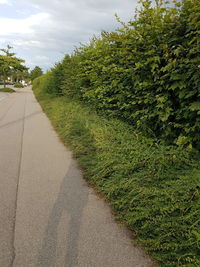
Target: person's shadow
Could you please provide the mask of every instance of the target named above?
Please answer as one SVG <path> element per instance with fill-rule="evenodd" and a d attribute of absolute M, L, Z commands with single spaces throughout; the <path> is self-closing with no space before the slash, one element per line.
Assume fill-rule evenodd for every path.
<path fill-rule="evenodd" d="M 78 253 L 78 243 L 80 227 L 80 223 L 84 206 L 86 205 L 88 199 L 88 195 L 89 191 L 88 187 L 83 185 L 84 181 L 81 177 L 81 173 L 78 169 L 74 160 L 72 160 L 68 172 L 64 178 L 62 183 L 60 187 L 60 191 L 49 218 L 47 227 L 44 236 L 42 248 L 39 253 L 37 265 L 39 267 L 56 267 L 56 255 L 58 232 L 58 226 L 63 212 L 66 212 L 70 217 L 69 227 L 66 224 L 67 238 L 66 252 L 65 261 L 65 265 L 61 267 L 72 267 L 76 266 L 77 259 Z"/>

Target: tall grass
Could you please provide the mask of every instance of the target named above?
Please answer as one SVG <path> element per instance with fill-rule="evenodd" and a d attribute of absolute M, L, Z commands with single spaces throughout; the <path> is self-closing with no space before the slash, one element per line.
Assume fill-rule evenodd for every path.
<path fill-rule="evenodd" d="M 85 177 L 103 194 L 110 203 L 118 219 L 124 222 L 130 229 L 134 230 L 139 241 L 153 257 L 159 261 L 162 266 L 200 266 L 200 255 L 199 251 L 200 241 L 200 221 L 199 217 L 200 211 L 199 199 L 200 177 L 200 166 L 197 151 L 187 148 L 163 145 L 159 140 L 147 138 L 127 124 L 119 120 L 100 117 L 95 111 L 79 102 L 66 97 L 58 97 L 48 93 L 44 90 L 44 77 L 34 82 L 34 91 L 38 100 L 65 144 L 70 146 L 83 168 Z"/>

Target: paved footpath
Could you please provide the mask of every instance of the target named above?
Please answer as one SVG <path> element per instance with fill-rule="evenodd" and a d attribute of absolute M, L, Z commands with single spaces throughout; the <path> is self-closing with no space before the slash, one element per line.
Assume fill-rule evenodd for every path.
<path fill-rule="evenodd" d="M 138 267 L 153 266 L 152 262 L 142 249 L 134 245 L 129 232 L 122 226 L 116 223 L 107 204 L 96 195 L 92 189 L 88 187 L 83 179 L 80 171 L 70 153 L 59 140 L 49 121 L 37 102 L 30 88 L 20 89 L 17 93 L 6 95 L 0 102 L 0 267 L 124 267 Z"/>
<path fill-rule="evenodd" d="M 8 94 L 6 93 L 4 93 L 0 92 L 0 101 L 1 101 L 6 98 Z"/>

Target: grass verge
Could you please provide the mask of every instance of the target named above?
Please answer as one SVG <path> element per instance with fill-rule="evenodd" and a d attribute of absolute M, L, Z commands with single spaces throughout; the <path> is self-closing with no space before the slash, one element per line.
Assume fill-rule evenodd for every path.
<path fill-rule="evenodd" d="M 115 119 L 107 119 L 99 116 L 81 103 L 64 97 L 56 97 L 43 92 L 40 87 L 33 89 L 37 98 L 64 143 L 70 146 L 83 168 L 85 176 L 95 187 L 98 191 L 102 193 L 110 203 L 118 218 L 134 231 L 138 240 L 151 255 L 160 262 L 160 266 L 200 266 L 200 235 L 199 231 L 200 227 L 199 183 L 200 177 L 199 155 L 197 152 L 179 147 L 167 146 L 155 140 L 146 138 L 125 123 Z"/>
<path fill-rule="evenodd" d="M 16 91 L 11 88 L 0 88 L 0 92 L 14 93 Z"/>

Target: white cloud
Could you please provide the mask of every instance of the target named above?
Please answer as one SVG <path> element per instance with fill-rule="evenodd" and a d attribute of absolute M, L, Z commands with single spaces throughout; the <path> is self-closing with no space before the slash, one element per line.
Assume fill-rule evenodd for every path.
<path fill-rule="evenodd" d="M 43 46 L 41 42 L 36 40 L 35 41 L 33 40 L 27 40 L 29 41 L 25 40 L 18 39 L 14 40 L 13 39 L 12 43 L 15 47 L 15 45 L 18 46 L 24 47 L 24 49 L 35 48 L 43 48 Z"/>
<path fill-rule="evenodd" d="M 19 4 L 22 18 L 0 18 L 0 39 L 6 39 L 8 43 L 13 44 L 20 56 L 25 58 L 30 66 L 34 64 L 41 65 L 45 68 L 47 68 L 47 61 L 51 66 L 56 61 L 60 60 L 64 53 L 69 53 L 77 46 L 81 43 L 85 43 L 95 34 L 99 34 L 101 30 L 111 30 L 116 29 L 119 25 L 116 21 L 114 14 L 117 13 L 122 19 L 127 21 L 133 16 L 134 10 L 137 4 L 137 0 L 67 0 L 12 0 L 13 7 L 15 10 L 19 10 Z M 24 18 L 25 10 L 31 10 L 35 10 L 32 15 Z M 43 60 L 45 56 L 50 60 Z M 1 2 L 7 0 L 0 0 Z"/>
<path fill-rule="evenodd" d="M 48 19 L 49 15 L 45 13 L 38 13 L 38 14 L 30 16 L 30 17 L 23 19 L 4 18 L 0 18 L 0 27 L 1 29 L 0 36 L 4 36 L 8 35 L 19 34 L 24 35 L 22 34 L 33 33 L 34 31 L 34 26 L 39 25 L 45 20 Z"/>
<path fill-rule="evenodd" d="M 8 0 L 0 0 L 0 4 L 10 4 Z"/>

